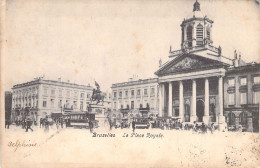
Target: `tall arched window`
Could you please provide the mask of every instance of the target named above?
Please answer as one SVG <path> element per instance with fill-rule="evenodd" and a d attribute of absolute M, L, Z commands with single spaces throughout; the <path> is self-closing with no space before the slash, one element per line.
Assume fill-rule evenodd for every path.
<path fill-rule="evenodd" d="M 248 117 L 246 113 L 244 112 L 243 112 L 239 115 L 239 119 L 240 123 L 243 127 L 247 127 L 247 119 Z"/>
<path fill-rule="evenodd" d="M 192 28 L 193 30 L 192 26 L 188 26 L 187 31 L 187 37 L 188 43 L 188 47 L 192 47 Z"/>
<path fill-rule="evenodd" d="M 198 46 L 203 45 L 203 27 L 200 23 L 196 28 L 196 45 Z"/>
<path fill-rule="evenodd" d="M 235 114 L 231 112 L 229 112 L 228 115 L 228 120 L 227 124 L 230 126 L 236 125 L 235 124 Z"/>

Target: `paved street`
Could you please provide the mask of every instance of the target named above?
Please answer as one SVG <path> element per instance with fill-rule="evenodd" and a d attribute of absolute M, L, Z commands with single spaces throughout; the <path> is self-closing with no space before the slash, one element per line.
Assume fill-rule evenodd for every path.
<path fill-rule="evenodd" d="M 106 129 L 95 129 L 95 136 L 86 129 L 63 128 L 58 130 L 54 127 L 46 134 L 42 128 L 33 127 L 34 131 L 25 132 L 20 127 L 13 126 L 5 130 L 5 139 L 3 147 L 6 152 L 2 157 L 10 158 L 6 160 L 12 163 L 17 162 L 21 162 L 25 164 L 33 164 L 35 160 L 40 159 L 42 163 L 47 164 L 51 162 L 60 163 L 83 163 L 94 164 L 98 163 L 112 166 L 115 163 L 122 164 L 129 163 L 137 165 L 144 162 L 152 164 L 162 164 L 195 167 L 199 167 L 204 165 L 213 166 L 213 163 L 219 163 L 219 166 L 250 166 L 259 164 L 260 149 L 259 142 L 259 135 L 252 133 L 224 132 L 216 132 L 213 134 L 197 134 L 189 131 L 167 130 L 153 129 L 143 130 L 137 129 L 134 135 L 131 129 L 113 129 L 111 132 Z M 29 147 L 10 145 L 10 143 L 17 144 L 17 140 L 19 144 L 37 143 L 37 145 Z"/>

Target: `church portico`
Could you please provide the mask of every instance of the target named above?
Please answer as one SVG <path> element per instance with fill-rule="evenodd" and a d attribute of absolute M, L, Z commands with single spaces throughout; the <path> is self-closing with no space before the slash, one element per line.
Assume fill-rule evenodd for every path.
<path fill-rule="evenodd" d="M 159 83 L 160 90 L 159 91 L 160 98 L 159 109 L 159 115 L 165 117 L 178 117 L 184 122 L 189 122 L 193 123 L 194 121 L 207 123 L 216 122 L 220 123 L 224 121 L 219 119 L 223 119 L 223 93 L 222 95 L 223 80 L 222 76 L 212 76 L 207 78 L 196 78 L 186 79 L 177 81 L 163 82 Z"/>

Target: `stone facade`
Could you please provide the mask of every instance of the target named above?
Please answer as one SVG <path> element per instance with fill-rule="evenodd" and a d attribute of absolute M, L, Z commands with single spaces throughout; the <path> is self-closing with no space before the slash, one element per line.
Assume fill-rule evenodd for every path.
<path fill-rule="evenodd" d="M 88 85 L 89 86 L 74 84 L 74 83 L 50 80 L 46 80 L 39 78 L 33 81 L 20 84 L 14 85 L 12 89 L 13 90 L 12 105 L 12 121 L 22 118 L 29 114 L 34 120 L 38 121 L 42 117 L 56 113 L 68 112 L 75 111 L 86 111 L 92 94 L 92 87 Z"/>
<path fill-rule="evenodd" d="M 137 80 L 126 82 L 113 84 L 111 88 L 112 90 L 112 115 L 122 115 L 120 110 L 123 109 L 129 109 L 129 114 L 133 117 L 137 116 L 141 116 L 141 114 L 139 110 L 140 107 L 146 108 L 148 104 L 150 108 L 149 115 L 153 114 L 154 115 L 158 114 L 158 79 L 156 78 L 150 78 L 152 79 L 147 79 Z"/>

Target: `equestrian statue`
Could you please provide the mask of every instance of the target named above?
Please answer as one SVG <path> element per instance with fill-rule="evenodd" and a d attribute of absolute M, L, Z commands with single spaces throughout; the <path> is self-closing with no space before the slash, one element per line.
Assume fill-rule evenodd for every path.
<path fill-rule="evenodd" d="M 98 105 L 98 103 L 102 102 L 102 106 L 103 105 L 105 96 L 104 92 L 103 94 L 102 91 L 101 92 L 100 88 L 99 84 L 95 81 L 96 90 L 94 87 L 93 90 L 91 98 L 91 104 L 92 102 L 92 101 L 96 101 L 96 105 Z"/>

